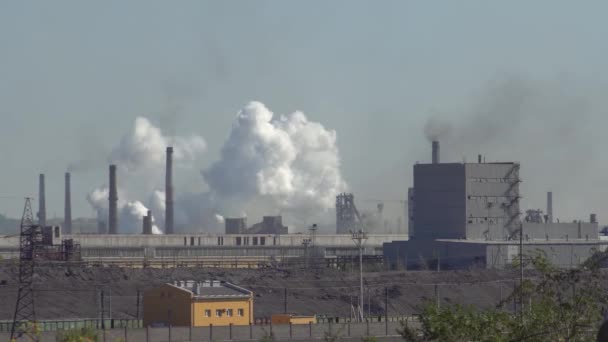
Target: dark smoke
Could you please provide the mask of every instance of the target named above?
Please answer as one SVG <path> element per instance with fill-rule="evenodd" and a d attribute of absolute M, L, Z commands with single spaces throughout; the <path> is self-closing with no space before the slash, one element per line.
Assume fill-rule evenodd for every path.
<path fill-rule="evenodd" d="M 590 133 L 598 130 L 593 124 L 603 116 L 606 105 L 578 82 L 566 79 L 546 80 L 535 80 L 519 76 L 512 76 L 490 82 L 473 101 L 465 112 L 451 112 L 452 119 L 429 119 L 425 127 L 428 138 L 438 137 L 442 143 L 442 160 L 460 162 L 465 155 L 471 162 L 478 153 L 483 154 L 487 161 L 518 161 L 522 163 L 521 174 L 524 181 L 520 188 L 524 197 L 524 206 L 544 208 L 544 191 L 553 190 L 556 194 L 556 204 L 563 209 L 556 217 L 568 218 L 587 217 L 592 210 L 601 211 L 599 207 L 586 206 L 601 202 L 601 195 L 591 187 L 586 188 L 580 181 L 586 177 L 587 181 L 608 186 L 608 182 L 597 171 L 600 156 L 595 146 L 601 145 L 601 138 Z M 576 174 L 579 181 L 568 181 Z M 441 133 L 436 136 L 429 136 L 429 132 L 434 134 Z M 450 109 L 444 108 L 445 113 Z"/>

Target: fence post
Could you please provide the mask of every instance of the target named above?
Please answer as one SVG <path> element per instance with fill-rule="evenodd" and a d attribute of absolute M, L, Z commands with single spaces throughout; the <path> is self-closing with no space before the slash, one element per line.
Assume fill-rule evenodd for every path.
<path fill-rule="evenodd" d="M 149 342 L 149 326 L 146 326 L 146 342 Z"/>
<path fill-rule="evenodd" d="M 209 324 L 209 340 L 212 341 L 213 341 L 213 324 Z"/>
<path fill-rule="evenodd" d="M 192 322 L 189 326 L 189 340 L 192 341 Z"/>
<path fill-rule="evenodd" d="M 253 323 L 249 322 L 249 335 L 250 339 L 253 339 L 252 328 L 252 324 Z"/>
<path fill-rule="evenodd" d="M 349 319 L 347 322 L 347 336 L 350 337 L 351 335 L 351 323 Z"/>
<path fill-rule="evenodd" d="M 293 338 L 292 327 L 292 322 L 289 322 L 289 336 L 291 340 Z"/>
<path fill-rule="evenodd" d="M 330 337 L 332 333 L 332 322 L 330 319 L 328 322 L 328 330 Z"/>
<path fill-rule="evenodd" d="M 370 336 L 369 329 L 369 319 L 366 319 L 366 336 Z"/>
<path fill-rule="evenodd" d="M 127 326 L 124 327 L 124 332 L 125 342 L 128 341 L 128 334 L 127 330 L 128 330 Z"/>
<path fill-rule="evenodd" d="M 172 335 L 171 337 L 172 329 L 171 329 L 172 327 L 170 323 L 168 326 L 168 336 L 169 342 L 173 341 L 172 340 Z"/>
<path fill-rule="evenodd" d="M 232 340 L 233 334 L 232 330 L 233 326 L 233 325 L 231 322 L 229 325 L 229 339 Z"/>
<path fill-rule="evenodd" d="M 312 321 L 309 321 L 309 337 L 312 337 Z"/>

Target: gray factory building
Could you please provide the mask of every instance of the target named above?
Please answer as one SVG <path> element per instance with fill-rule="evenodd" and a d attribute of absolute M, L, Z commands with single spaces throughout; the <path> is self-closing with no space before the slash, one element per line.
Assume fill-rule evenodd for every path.
<path fill-rule="evenodd" d="M 501 268 L 511 263 L 513 258 L 519 253 L 519 234 L 523 229 L 524 253 L 536 250 L 544 252 L 555 265 L 576 265 L 587 258 L 595 249 L 604 249 L 607 245 L 599 239 L 598 222 L 554 223 L 548 217 L 533 222 L 521 219 L 520 204 L 520 164 L 513 162 L 502 162 L 484 163 L 480 155 L 477 163 L 443 163 L 439 162 L 438 143 L 433 142 L 433 163 L 414 165 L 414 186 L 408 190 L 410 241 L 392 241 L 384 244 L 384 257 L 386 266 L 390 268 L 424 267 L 439 264 L 445 268 L 459 268 L 482 264 L 490 268 Z"/>

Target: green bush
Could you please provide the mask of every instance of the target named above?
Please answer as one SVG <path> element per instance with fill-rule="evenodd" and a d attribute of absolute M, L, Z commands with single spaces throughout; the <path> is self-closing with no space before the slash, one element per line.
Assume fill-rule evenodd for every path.
<path fill-rule="evenodd" d="M 88 328 L 84 327 L 86 328 L 74 329 L 59 332 L 57 338 L 58 336 L 58 341 L 63 342 L 97 342 L 97 331 L 92 328 Z"/>

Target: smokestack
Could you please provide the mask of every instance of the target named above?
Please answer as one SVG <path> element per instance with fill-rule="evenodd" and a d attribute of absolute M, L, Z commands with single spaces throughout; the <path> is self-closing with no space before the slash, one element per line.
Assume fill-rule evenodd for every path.
<path fill-rule="evenodd" d="M 440 163 L 440 148 L 439 141 L 435 140 L 433 140 L 432 143 L 432 162 L 433 164 L 437 164 Z"/>
<path fill-rule="evenodd" d="M 480 153 L 478 156 L 478 163 L 482 163 L 482 156 Z"/>
<path fill-rule="evenodd" d="M 172 176 L 172 161 L 173 147 L 166 147 L 166 165 L 165 198 L 166 201 L 165 206 L 165 234 L 174 234 L 174 200 Z"/>
<path fill-rule="evenodd" d="M 116 165 L 110 165 L 109 168 L 109 212 L 109 216 L 108 227 L 109 225 L 108 234 L 117 234 L 117 204 L 118 200 L 117 193 L 116 170 Z"/>
<path fill-rule="evenodd" d="M 40 173 L 39 178 L 39 199 L 38 214 L 39 224 L 42 228 L 46 226 L 46 217 L 45 194 L 45 175 Z"/>
<path fill-rule="evenodd" d="M 148 209 L 146 216 L 143 216 L 143 234 L 148 235 L 152 234 L 152 229 L 151 218 L 152 218 L 150 209 L 149 211 Z"/>
<path fill-rule="evenodd" d="M 547 221 L 550 223 L 554 222 L 553 221 L 553 213 L 552 196 L 552 192 L 547 192 L 547 205 L 546 214 L 548 218 Z"/>
<path fill-rule="evenodd" d="M 65 176 L 65 195 L 64 200 L 65 198 L 64 209 L 64 223 L 63 232 L 66 234 L 72 234 L 72 227 L 71 204 L 71 194 L 70 173 L 66 171 Z"/>

